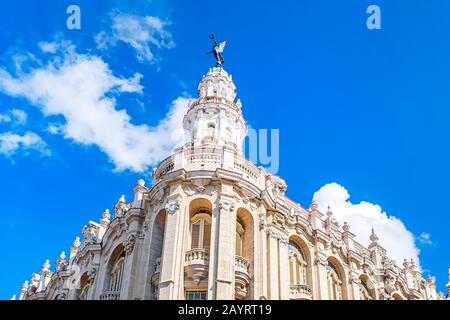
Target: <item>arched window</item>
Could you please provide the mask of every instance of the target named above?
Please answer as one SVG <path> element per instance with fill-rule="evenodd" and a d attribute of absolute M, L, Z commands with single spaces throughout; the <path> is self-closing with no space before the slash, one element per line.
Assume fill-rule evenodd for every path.
<path fill-rule="evenodd" d="M 307 271 L 306 269 L 307 265 L 306 261 L 305 256 L 301 248 L 293 241 L 289 241 L 288 247 L 289 259 L 290 281 L 290 286 L 297 285 L 307 285 Z"/>
<path fill-rule="evenodd" d="M 334 265 L 329 261 L 328 260 L 327 269 L 327 277 L 328 287 L 329 299 L 332 300 L 342 300 L 342 287 L 343 283 L 340 277 L 339 273 Z"/>
<path fill-rule="evenodd" d="M 79 300 L 87 300 L 87 296 L 89 291 L 89 285 L 87 273 L 85 273 L 81 276 L 80 281 L 80 288 L 81 289 L 77 290 Z"/>
<path fill-rule="evenodd" d="M 207 135 L 211 137 L 215 137 L 215 124 L 213 122 L 209 122 L 211 123 L 208 123 L 207 128 Z"/>
<path fill-rule="evenodd" d="M 372 300 L 372 296 L 370 294 L 369 289 L 364 279 L 360 279 L 359 288 L 361 300 Z"/>
<path fill-rule="evenodd" d="M 123 271 L 124 269 L 125 253 L 122 253 L 115 262 L 112 268 L 110 276 L 109 291 L 112 292 L 120 292 L 122 283 Z"/>
<path fill-rule="evenodd" d="M 89 284 L 84 285 L 81 289 L 81 291 L 79 295 L 79 300 L 87 300 L 87 297 L 89 290 L 90 287 Z"/>
<path fill-rule="evenodd" d="M 191 219 L 191 249 L 198 248 L 209 249 L 210 245 L 211 229 L 211 214 L 209 208 L 201 208 L 196 210 Z"/>
<path fill-rule="evenodd" d="M 239 256 L 243 256 L 244 254 L 244 247 L 243 249 L 244 243 L 244 228 L 242 224 L 238 219 L 236 222 L 236 255 Z"/>

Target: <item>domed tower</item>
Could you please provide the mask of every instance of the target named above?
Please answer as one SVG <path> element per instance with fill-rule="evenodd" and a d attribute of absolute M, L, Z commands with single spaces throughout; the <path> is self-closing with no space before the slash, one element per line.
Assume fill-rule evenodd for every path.
<path fill-rule="evenodd" d="M 242 113 L 242 105 L 240 99 L 237 99 L 236 87 L 230 74 L 221 66 L 214 66 L 204 75 L 198 86 L 198 99 L 189 103 L 186 114 L 183 119 L 183 126 L 185 137 L 185 144 L 177 148 L 171 156 L 161 162 L 153 172 L 153 186 L 166 178 L 169 173 L 182 169 L 189 171 L 203 170 L 214 171 L 219 168 L 236 171 L 256 185 L 264 184 L 258 168 L 244 157 L 243 150 L 243 145 L 247 130 L 247 125 Z"/>
<path fill-rule="evenodd" d="M 189 105 L 189 109 L 183 120 L 183 126 L 186 136 L 187 145 L 192 146 L 210 145 L 227 146 L 235 149 L 242 155 L 242 145 L 246 134 L 247 126 L 242 114 L 240 99 L 236 99 L 236 87 L 232 80 L 232 77 L 221 67 L 212 67 L 198 85 L 198 99 Z"/>
<path fill-rule="evenodd" d="M 236 94 L 236 87 L 231 76 L 222 68 L 223 58 L 217 55 L 217 64 L 203 76 L 198 86 L 198 99 L 189 103 L 182 123 L 185 135 L 185 144 L 175 149 L 172 155 L 161 162 L 153 173 L 153 187 L 144 195 L 143 206 L 148 215 L 149 232 L 148 243 L 149 253 L 148 269 L 152 284 L 146 287 L 144 296 L 150 299 L 251 299 L 257 296 L 254 279 L 256 238 L 255 229 L 258 213 L 262 206 L 257 198 L 266 185 L 265 172 L 243 156 L 243 144 L 247 131 L 247 125 L 242 113 L 242 105 Z"/>

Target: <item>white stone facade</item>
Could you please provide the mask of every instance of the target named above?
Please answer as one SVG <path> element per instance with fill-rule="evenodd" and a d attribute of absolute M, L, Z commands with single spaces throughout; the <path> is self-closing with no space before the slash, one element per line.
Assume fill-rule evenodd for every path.
<path fill-rule="evenodd" d="M 114 207 L 114 216 L 107 209 L 98 222 L 90 221 L 82 230 L 83 240 L 75 239 L 68 259 L 63 252 L 56 262 L 55 270 L 51 271 L 48 259 L 39 274 L 33 274 L 31 281 L 25 282 L 19 293 L 18 299 L 90 299 L 99 300 L 190 299 L 378 299 L 445 299 L 442 293 L 438 294 L 433 278 L 424 279 L 414 263 L 405 261 L 399 266 L 389 259 L 373 230 L 368 249 L 355 241 L 349 225 L 345 223 L 341 226 L 334 218 L 331 210 L 325 213 L 319 212 L 314 202 L 306 209 L 286 196 L 287 185 L 280 177 L 269 174 L 243 156 L 242 143 L 247 129 L 240 100 L 236 100 L 236 88 L 230 75 L 220 67 L 214 67 L 205 75 L 199 85 L 199 98 L 188 106 L 183 122 L 187 142 L 178 148 L 153 171 L 152 187 L 147 187 L 141 179 L 134 188 L 134 199 L 128 203 L 123 195 Z"/>

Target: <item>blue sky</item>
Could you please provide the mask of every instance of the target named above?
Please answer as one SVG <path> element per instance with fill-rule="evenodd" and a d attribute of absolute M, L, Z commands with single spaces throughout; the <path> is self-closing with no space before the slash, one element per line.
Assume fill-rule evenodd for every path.
<path fill-rule="evenodd" d="M 61 250 L 66 251 L 87 221 L 99 219 L 105 208 L 111 209 L 122 193 L 131 200 L 133 186 L 140 177 L 149 178 L 152 167 L 171 147 L 167 137 L 187 98 L 195 96 L 198 82 L 214 61 L 204 53 L 210 50 L 209 32 L 214 32 L 219 40 L 227 39 L 224 68 L 233 75 L 248 123 L 255 128 L 280 129 L 280 174 L 288 184 L 287 194 L 307 208 L 313 196 L 325 203 L 336 203 L 338 217 L 349 218 L 363 234 L 375 223 L 386 236 L 383 245 L 390 246 L 388 230 L 393 230 L 405 238 L 411 251 L 418 248 L 421 268 L 437 277 L 438 288 L 444 292 L 450 258 L 449 221 L 447 209 L 450 151 L 450 79 L 450 38 L 449 1 L 438 1 L 259 1 L 255 3 L 231 0 L 216 6 L 211 1 L 44 1 L 19 0 L 0 4 L 0 191 L 3 200 L 0 241 L 4 246 L 0 266 L 0 298 L 7 299 L 49 259 L 53 265 Z M 81 30 L 67 30 L 65 9 L 72 4 L 80 5 L 82 21 Z M 366 8 L 371 4 L 379 4 L 382 14 L 382 30 L 368 30 Z M 360 221 L 338 211 L 344 208 L 371 217 L 362 229 Z M 128 156 L 124 146 L 130 146 L 139 156 Z M 139 40 L 137 30 L 145 32 L 147 38 Z"/>

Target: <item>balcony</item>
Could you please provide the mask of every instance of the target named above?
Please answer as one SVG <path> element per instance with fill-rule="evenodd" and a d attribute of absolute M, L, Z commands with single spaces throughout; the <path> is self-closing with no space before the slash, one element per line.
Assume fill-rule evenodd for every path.
<path fill-rule="evenodd" d="M 186 252 L 185 257 L 185 265 L 184 269 L 187 277 L 193 281 L 197 285 L 201 280 L 206 278 L 208 274 L 209 262 L 209 254 L 208 250 L 201 248 L 196 248 L 190 250 Z"/>
<path fill-rule="evenodd" d="M 311 288 L 307 285 L 290 285 L 289 292 L 289 298 L 292 300 L 311 300 L 312 298 L 312 292 Z"/>
<path fill-rule="evenodd" d="M 109 292 L 104 292 L 104 293 L 100 295 L 100 300 L 119 300 L 120 298 L 120 292 L 116 292 L 108 291 Z"/>
<path fill-rule="evenodd" d="M 240 256 L 236 256 L 235 259 L 235 297 L 238 299 L 244 299 L 247 295 L 247 288 L 250 282 L 249 269 L 250 264 L 244 257 Z"/>

